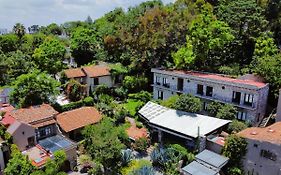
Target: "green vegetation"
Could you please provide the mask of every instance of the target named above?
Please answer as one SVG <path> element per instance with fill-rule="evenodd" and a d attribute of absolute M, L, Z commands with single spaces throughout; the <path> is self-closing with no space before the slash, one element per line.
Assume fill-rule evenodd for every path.
<path fill-rule="evenodd" d="M 129 111 L 129 112 L 131 116 L 135 116 L 138 111 L 140 108 L 140 107 L 144 105 L 145 104 L 141 101 L 132 99 L 128 99 L 126 103 L 123 104 L 124 108 Z"/>
<path fill-rule="evenodd" d="M 200 112 L 202 107 L 201 102 L 201 100 L 200 99 L 193 96 L 194 95 L 187 94 L 183 94 L 181 95 L 180 95 L 178 99 L 176 101 L 173 107 L 178 110 L 186 111 L 187 112 L 196 113 Z"/>
<path fill-rule="evenodd" d="M 56 94 L 57 96 L 58 92 L 59 82 L 58 82 L 50 76 L 48 74 L 42 73 L 37 70 L 35 70 L 32 72 L 27 74 L 23 74 L 18 77 L 17 78 L 14 82 L 14 89 L 11 95 L 11 102 L 14 104 L 18 104 L 19 107 L 26 107 L 32 105 L 38 105 L 44 103 L 49 103 Z"/>

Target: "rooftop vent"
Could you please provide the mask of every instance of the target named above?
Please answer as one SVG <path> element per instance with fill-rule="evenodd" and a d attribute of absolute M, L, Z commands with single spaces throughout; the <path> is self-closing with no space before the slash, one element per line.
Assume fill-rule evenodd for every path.
<path fill-rule="evenodd" d="M 253 131 L 249 134 L 253 135 L 257 135 L 258 133 L 255 131 Z"/>
<path fill-rule="evenodd" d="M 274 130 L 270 128 L 269 127 L 268 132 L 272 133 L 276 131 Z"/>

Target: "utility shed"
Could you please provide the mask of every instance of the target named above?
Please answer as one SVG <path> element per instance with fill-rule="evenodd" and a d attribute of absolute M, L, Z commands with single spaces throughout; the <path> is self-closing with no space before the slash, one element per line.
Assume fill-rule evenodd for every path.
<path fill-rule="evenodd" d="M 211 166 L 211 168 L 220 169 L 228 162 L 229 158 L 223 156 L 213 152 L 205 149 L 205 150 L 195 156 L 195 158 L 198 162 L 206 164 Z"/>
<path fill-rule="evenodd" d="M 183 168 L 182 167 L 183 173 L 185 175 L 219 175 L 218 172 L 215 171 L 195 161 L 192 162 Z"/>

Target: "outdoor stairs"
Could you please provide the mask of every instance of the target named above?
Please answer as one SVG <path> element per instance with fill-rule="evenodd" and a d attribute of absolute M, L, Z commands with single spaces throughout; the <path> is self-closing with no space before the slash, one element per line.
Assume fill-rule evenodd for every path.
<path fill-rule="evenodd" d="M 275 118 L 276 116 L 276 109 L 273 109 L 271 113 L 268 117 L 264 117 L 262 121 L 260 122 L 259 127 L 266 127 L 268 123 L 271 118 Z"/>
<path fill-rule="evenodd" d="M 147 148 L 147 154 L 150 155 L 154 149 L 155 147 L 156 146 L 152 145 L 151 146 Z"/>

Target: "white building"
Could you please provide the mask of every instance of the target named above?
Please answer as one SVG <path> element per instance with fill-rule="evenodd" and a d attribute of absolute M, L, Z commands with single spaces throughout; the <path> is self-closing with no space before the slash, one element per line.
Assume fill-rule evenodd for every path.
<path fill-rule="evenodd" d="M 212 101 L 218 101 L 224 103 L 228 103 L 234 105 L 238 110 L 237 119 L 251 122 L 252 123 L 259 123 L 265 115 L 269 88 L 269 84 L 264 83 L 256 80 L 250 79 L 245 79 L 245 77 L 239 79 L 232 78 L 222 75 L 198 72 L 186 71 L 173 70 L 155 69 L 151 69 L 152 73 L 154 74 L 153 89 L 153 93 L 154 99 L 166 99 L 173 95 L 185 93 L 194 95 L 200 98 L 203 102 L 203 109 L 206 109 L 207 105 Z"/>
<path fill-rule="evenodd" d="M 247 152 L 243 160 L 243 166 L 245 174 L 272 175 L 281 175 L 281 136 L 281 122 L 277 122 L 270 126 L 263 128 L 253 127 L 245 129 L 238 133 L 238 135 L 246 139 L 247 143 Z"/>
<path fill-rule="evenodd" d="M 91 92 L 89 91 L 93 91 L 96 86 L 101 85 L 105 85 L 109 87 L 112 87 L 117 84 L 120 83 L 121 79 L 121 76 L 113 77 L 110 72 L 110 67 L 107 65 L 90 65 L 92 66 L 87 66 L 79 68 L 72 69 L 68 69 L 64 71 L 65 74 L 68 79 L 74 79 L 82 84 L 85 84 L 87 93 L 88 94 Z"/>

